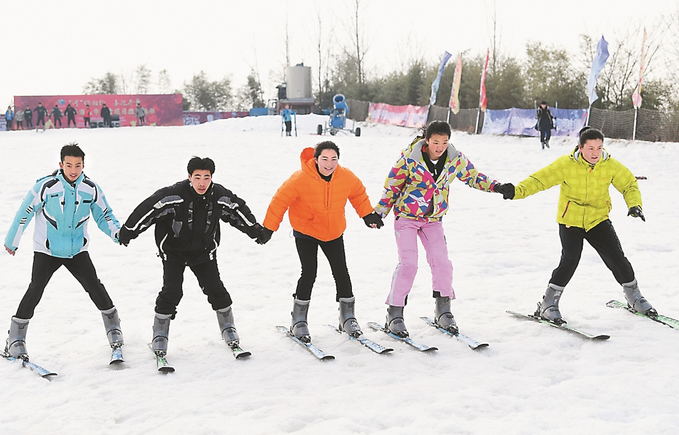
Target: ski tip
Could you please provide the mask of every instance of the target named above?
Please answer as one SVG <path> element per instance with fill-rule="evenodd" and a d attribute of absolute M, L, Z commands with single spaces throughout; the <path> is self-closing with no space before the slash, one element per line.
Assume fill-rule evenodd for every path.
<path fill-rule="evenodd" d="M 175 369 L 174 367 L 165 366 L 167 367 L 162 367 L 158 369 L 158 372 L 162 374 L 167 374 L 172 373 L 176 370 Z"/>

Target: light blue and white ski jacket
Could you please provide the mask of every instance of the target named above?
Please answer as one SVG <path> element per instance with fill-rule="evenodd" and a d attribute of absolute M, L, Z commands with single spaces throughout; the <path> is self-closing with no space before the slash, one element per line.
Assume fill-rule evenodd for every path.
<path fill-rule="evenodd" d="M 13 250 L 17 249 L 23 234 L 35 214 L 34 251 L 61 258 L 70 258 L 88 249 L 89 243 L 87 224 L 91 214 L 100 229 L 117 244 L 120 226 L 99 186 L 82 173 L 72 186 L 64 179 L 62 171 L 60 170 L 53 174 L 39 179 L 26 196 L 11 225 L 5 240 L 5 246 Z"/>

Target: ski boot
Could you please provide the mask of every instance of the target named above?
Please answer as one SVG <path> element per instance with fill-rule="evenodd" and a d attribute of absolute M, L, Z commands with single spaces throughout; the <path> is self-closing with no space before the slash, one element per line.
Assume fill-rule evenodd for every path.
<path fill-rule="evenodd" d="M 350 298 L 339 298 L 339 326 L 340 330 L 344 331 L 351 336 L 356 338 L 363 334 L 354 314 L 355 296 Z"/>
<path fill-rule="evenodd" d="M 652 306 L 641 294 L 638 285 L 637 281 L 636 279 L 631 282 L 622 284 L 624 294 L 629 308 L 631 308 L 635 311 L 651 317 L 655 317 L 659 314 Z"/>
<path fill-rule="evenodd" d="M 28 324 L 30 319 L 21 319 L 16 317 L 12 317 L 4 352 L 11 357 L 28 360 L 28 356 L 25 343 Z"/>
<path fill-rule="evenodd" d="M 170 322 L 172 315 L 170 314 L 165 314 L 155 313 L 153 328 L 152 350 L 161 356 L 165 356 L 167 354 Z"/>
<path fill-rule="evenodd" d="M 238 346 L 239 344 L 239 337 L 237 331 L 235 327 L 234 319 L 232 311 L 232 306 L 219 310 L 216 310 L 219 325 L 222 337 L 226 343 L 229 347 Z"/>
<path fill-rule="evenodd" d="M 311 338 L 308 327 L 307 318 L 310 300 L 300 300 L 296 298 L 294 300 L 293 311 L 291 312 L 292 320 L 290 330 L 294 336 L 304 343 L 311 343 Z"/>
<path fill-rule="evenodd" d="M 392 333 L 400 337 L 404 338 L 410 336 L 407 330 L 404 322 L 403 313 L 404 307 L 401 307 L 389 305 L 388 307 L 385 328 L 389 330 Z"/>
<path fill-rule="evenodd" d="M 120 325 L 120 321 L 117 310 L 115 307 L 101 312 L 108 340 L 112 349 L 118 348 L 124 345 L 123 334 Z"/>
<path fill-rule="evenodd" d="M 558 306 L 560 298 L 565 288 L 560 286 L 550 283 L 547 288 L 544 296 L 542 302 L 538 302 L 538 307 L 534 315 L 541 318 L 549 321 L 558 325 L 567 323 L 562 317 Z"/>
<path fill-rule="evenodd" d="M 459 330 L 457 326 L 453 315 L 452 315 L 450 306 L 451 302 L 451 297 L 442 297 L 440 296 L 435 298 L 434 323 L 439 327 L 448 331 L 453 334 L 457 334 Z"/>

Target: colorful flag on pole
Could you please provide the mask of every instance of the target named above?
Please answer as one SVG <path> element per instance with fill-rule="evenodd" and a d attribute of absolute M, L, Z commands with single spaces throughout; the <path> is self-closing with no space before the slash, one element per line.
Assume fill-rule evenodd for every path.
<path fill-rule="evenodd" d="M 638 85 L 632 96 L 632 99 L 634 108 L 640 107 L 642 102 L 642 98 L 640 94 L 641 92 L 643 75 L 644 73 L 645 64 L 646 44 L 645 45 L 647 34 L 646 29 L 644 29 L 644 33 L 642 45 L 642 53 L 640 71 L 638 82 Z"/>
<path fill-rule="evenodd" d="M 462 65 L 461 54 L 458 54 L 455 72 L 449 105 L 451 109 L 451 111 L 455 114 L 459 113 L 460 109 L 459 96 L 459 91 L 461 80 L 461 75 Z"/>
<path fill-rule="evenodd" d="M 602 70 L 609 56 L 608 47 L 608 43 L 602 35 L 602 39 L 598 42 L 595 56 L 593 60 L 590 75 L 588 82 L 589 104 L 591 106 L 593 102 L 597 100 L 598 96 L 595 89 L 598 76 Z"/>
<path fill-rule="evenodd" d="M 436 99 L 436 95 L 438 91 L 439 85 L 443 72 L 445 65 L 452 55 L 449 52 L 445 51 L 439 67 L 438 73 L 436 78 L 431 86 L 431 93 L 429 105 L 434 105 Z"/>
<path fill-rule="evenodd" d="M 484 67 L 481 78 L 480 87 L 480 97 L 479 106 L 481 110 L 485 112 L 487 105 L 487 99 L 485 83 L 487 70 L 489 61 L 489 51 L 488 49 Z"/>

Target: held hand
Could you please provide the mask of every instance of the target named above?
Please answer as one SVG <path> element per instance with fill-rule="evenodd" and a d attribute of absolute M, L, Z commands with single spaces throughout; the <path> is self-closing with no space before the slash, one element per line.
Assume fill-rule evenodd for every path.
<path fill-rule="evenodd" d="M 515 187 L 512 183 L 507 183 L 503 184 L 499 183 L 494 185 L 493 192 L 499 193 L 503 195 L 503 199 L 507 200 L 508 199 L 513 199 L 515 195 Z"/>
<path fill-rule="evenodd" d="M 8 247 L 5 244 L 5 249 L 10 255 L 14 256 L 16 252 L 16 250 L 13 250 Z"/>
<path fill-rule="evenodd" d="M 362 218 L 367 226 L 370 228 L 376 228 L 378 229 L 384 226 L 384 223 L 380 215 L 375 212 L 372 212 Z"/>
<path fill-rule="evenodd" d="M 119 244 L 127 247 L 132 237 L 130 236 L 132 236 L 131 232 L 124 227 L 122 227 L 119 232 L 118 235 L 118 242 Z"/>
<path fill-rule="evenodd" d="M 629 209 L 629 210 L 627 215 L 636 218 L 641 218 L 645 223 L 645 217 L 642 211 L 642 210 L 641 206 L 634 206 Z"/>
<path fill-rule="evenodd" d="M 262 227 L 262 229 L 260 233 L 257 237 L 256 239 L 256 243 L 263 245 L 267 243 L 271 238 L 272 237 L 273 231 L 272 231 L 265 227 Z"/>

